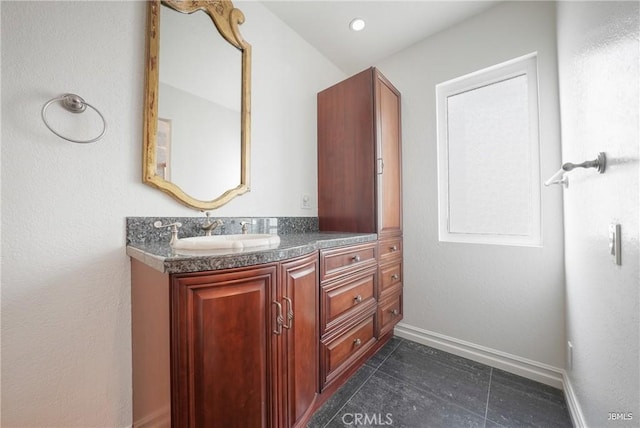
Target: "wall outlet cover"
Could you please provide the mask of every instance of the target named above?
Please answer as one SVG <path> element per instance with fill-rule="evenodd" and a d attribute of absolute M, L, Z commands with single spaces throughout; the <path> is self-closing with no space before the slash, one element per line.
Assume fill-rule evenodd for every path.
<path fill-rule="evenodd" d="M 309 195 L 307 194 L 302 194 L 301 199 L 301 208 L 304 209 L 311 209 L 311 199 Z"/>

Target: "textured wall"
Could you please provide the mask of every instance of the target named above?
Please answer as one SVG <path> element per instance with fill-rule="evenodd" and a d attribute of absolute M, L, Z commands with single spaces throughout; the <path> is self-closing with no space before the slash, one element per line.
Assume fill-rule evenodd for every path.
<path fill-rule="evenodd" d="M 5 2 L 2 7 L 2 420 L 2 427 L 121 427 L 131 424 L 131 347 L 129 259 L 125 256 L 125 216 L 183 216 L 200 215 L 141 183 L 141 154 L 145 2 Z M 241 3 L 247 21 L 242 27 L 243 36 L 253 45 L 253 134 L 252 191 L 216 211 L 214 216 L 279 216 L 317 215 L 315 210 L 300 211 L 300 191 L 316 196 L 315 92 L 346 77 L 257 2 Z M 92 145 L 79 145 L 63 141 L 47 131 L 40 118 L 40 109 L 45 101 L 64 92 L 75 92 L 100 108 L 110 124 L 104 139 Z"/>
<path fill-rule="evenodd" d="M 640 80 L 639 7 L 638 2 L 560 2 L 558 6 L 558 38 L 562 127 L 562 151 L 564 161 L 577 162 L 594 158 L 600 150 L 607 154 L 607 170 L 603 176 L 592 170 L 576 170 L 569 175 L 570 187 L 564 191 L 565 215 L 567 298 L 567 339 L 573 343 L 573 367 L 568 373 L 588 426 L 637 426 L 640 418 L 639 351 L 639 286 L 640 282 L 638 238 L 639 204 L 638 168 L 639 142 L 639 84 Z M 620 223 L 622 231 L 622 266 L 616 266 L 608 252 L 608 223 Z M 608 421 L 608 412 L 633 412 L 633 421 Z"/>
<path fill-rule="evenodd" d="M 564 292 L 562 204 L 559 190 L 542 188 L 543 248 L 438 242 L 435 84 L 533 52 L 538 52 L 540 119 L 541 173 L 544 178 L 557 171 L 560 161 L 555 24 L 555 5 L 547 2 L 506 2 L 435 35 L 381 62 L 380 69 L 402 92 L 405 277 L 405 316 L 403 323 L 453 338 L 557 367 L 564 366 Z"/>

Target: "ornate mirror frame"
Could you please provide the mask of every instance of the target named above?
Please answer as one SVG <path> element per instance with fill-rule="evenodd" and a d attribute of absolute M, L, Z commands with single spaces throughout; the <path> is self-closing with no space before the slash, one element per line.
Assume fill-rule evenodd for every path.
<path fill-rule="evenodd" d="M 241 36 L 238 28 L 245 20 L 243 13 L 233 6 L 232 0 L 149 0 L 147 14 L 147 37 L 143 133 L 143 182 L 168 194 L 186 206 L 202 210 L 215 209 L 225 204 L 235 197 L 249 191 L 250 171 L 250 125 L 251 121 L 250 108 L 251 102 L 250 98 L 251 46 Z M 160 31 L 160 11 L 161 3 L 179 12 L 188 14 L 201 10 L 211 18 L 221 36 L 228 42 L 241 51 L 241 151 L 240 184 L 235 188 L 227 190 L 215 199 L 208 201 L 196 199 L 185 192 L 180 187 L 156 174 L 158 103 Z"/>

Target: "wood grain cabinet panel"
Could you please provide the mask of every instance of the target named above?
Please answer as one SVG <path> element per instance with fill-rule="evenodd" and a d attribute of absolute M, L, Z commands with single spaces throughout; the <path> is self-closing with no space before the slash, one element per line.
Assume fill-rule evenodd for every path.
<path fill-rule="evenodd" d="M 374 314 L 368 317 L 345 332 L 336 337 L 324 339 L 321 343 L 321 358 L 322 382 L 324 386 L 328 385 L 333 381 L 365 352 L 372 347 L 376 340 L 374 333 Z"/>
<path fill-rule="evenodd" d="M 370 244 L 354 245 L 327 250 L 320 251 L 321 275 L 320 281 L 325 281 L 347 275 L 356 271 L 377 265 L 377 247 L 376 243 L 368 243 Z"/>
<path fill-rule="evenodd" d="M 324 392 L 329 385 L 345 380 L 349 370 L 355 369 L 367 350 L 371 349 L 377 340 L 375 335 L 378 279 L 377 254 L 377 242 L 367 244 L 353 245 L 320 251 L 321 272 L 320 327 L 321 342 L 320 347 L 320 389 Z"/>
<path fill-rule="evenodd" d="M 134 427 L 150 426 L 195 427 L 283 428 L 303 426 L 313 410 L 319 390 L 319 267 L 318 252 L 283 262 L 228 270 L 168 275 L 132 259 L 132 313 L 134 380 Z"/>
<path fill-rule="evenodd" d="M 381 239 L 379 242 L 379 246 L 378 250 L 379 256 L 379 262 L 382 263 L 392 259 L 402 259 L 403 245 L 403 241 L 402 237 L 392 237 L 394 238 Z"/>
<path fill-rule="evenodd" d="M 269 371 L 273 359 L 279 357 L 272 353 L 270 338 L 272 334 L 271 313 L 266 304 L 276 283 L 276 265 L 228 272 L 203 274 L 174 275 L 172 279 L 173 321 L 173 338 L 172 348 L 174 404 L 172 414 L 172 426 L 187 427 L 265 427 L 269 425 L 271 395 L 268 389 Z"/>
<path fill-rule="evenodd" d="M 377 186 L 378 206 L 377 212 L 378 216 L 378 233 L 381 237 L 398 235 L 402 232 L 401 151 L 400 136 L 401 132 L 400 109 L 400 95 L 390 82 L 379 73 L 375 73 L 375 82 L 376 116 L 377 150 L 379 167 L 377 176 L 378 182 Z"/>
<path fill-rule="evenodd" d="M 399 91 L 374 67 L 361 72 L 318 93 L 318 213 L 320 230 L 332 231 L 378 233 L 377 261 L 380 266 L 375 295 L 378 300 L 398 292 L 401 300 L 403 251 L 402 244 L 402 198 L 401 97 Z M 387 324 L 377 321 L 378 328 L 384 324 L 388 334 L 396 323 Z M 378 330 L 375 337 L 381 337 L 384 333 Z M 331 278 L 321 275 L 321 281 Z"/>
<path fill-rule="evenodd" d="M 389 293 L 400 290 L 402 286 L 402 262 L 396 262 L 380 266 L 379 299 L 382 300 Z"/>
<path fill-rule="evenodd" d="M 321 287 L 321 304 L 323 308 L 321 315 L 321 334 L 325 334 L 347 320 L 352 319 L 376 304 L 375 294 L 377 273 L 375 268 L 353 274 L 348 277 L 327 283 Z"/>
<path fill-rule="evenodd" d="M 370 68 L 318 93 L 318 205 L 319 225 L 321 230 L 334 231 L 378 233 L 381 238 L 402 235 L 401 111 L 400 93 L 385 77 L 374 68 Z"/>
<path fill-rule="evenodd" d="M 283 334 L 284 342 L 282 356 L 285 370 L 283 374 L 285 391 L 281 394 L 284 411 L 286 418 L 282 426 L 294 427 L 303 425 L 306 417 L 310 415 L 319 390 L 318 385 L 319 373 L 318 369 L 319 349 L 318 320 L 318 258 L 315 252 L 312 256 L 308 256 L 292 261 L 281 264 L 280 284 L 277 296 L 282 299 L 286 305 L 286 313 L 291 314 L 291 318 L 284 327 Z"/>
<path fill-rule="evenodd" d="M 380 335 L 384 335 L 393 329 L 393 327 L 403 318 L 403 306 L 402 295 L 398 292 L 381 301 L 378 307 L 377 319 L 379 324 L 378 329 Z"/>

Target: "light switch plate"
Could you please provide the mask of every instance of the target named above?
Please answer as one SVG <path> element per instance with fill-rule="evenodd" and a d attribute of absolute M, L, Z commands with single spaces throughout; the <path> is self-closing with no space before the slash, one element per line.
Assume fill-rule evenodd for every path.
<path fill-rule="evenodd" d="M 301 196 L 301 208 L 304 209 L 311 209 L 311 199 L 309 195 L 310 194 L 303 193 Z"/>
<path fill-rule="evenodd" d="M 621 265 L 621 224 L 609 224 L 609 249 L 610 253 L 614 258 L 615 264 Z"/>

